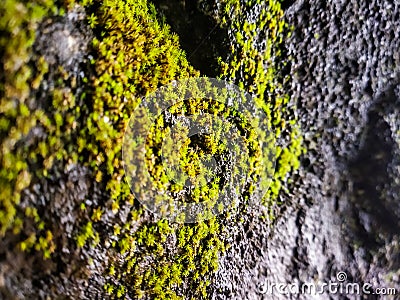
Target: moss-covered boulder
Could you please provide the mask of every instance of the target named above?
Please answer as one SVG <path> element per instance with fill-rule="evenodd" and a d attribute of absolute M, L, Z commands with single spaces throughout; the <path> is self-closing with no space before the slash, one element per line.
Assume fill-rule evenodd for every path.
<path fill-rule="evenodd" d="M 0 8 L 0 58 L 0 167 L 0 232 L 1 236 L 0 293 L 7 298 L 103 298 L 192 299 L 207 298 L 207 287 L 218 266 L 219 255 L 228 245 L 222 219 L 241 219 L 240 213 L 246 206 L 245 202 L 239 210 L 192 224 L 181 224 L 156 219 L 135 200 L 124 177 L 121 148 L 123 136 L 131 115 L 143 97 L 175 79 L 201 76 L 190 64 L 179 44 L 179 40 L 152 5 L 145 0 L 69 1 L 30 1 L 6 0 Z M 232 52 L 214 57 L 219 78 L 232 81 L 256 96 L 255 101 L 266 113 L 278 140 L 277 166 L 271 189 L 263 200 L 269 212 L 265 217 L 273 219 L 279 192 L 288 179 L 291 170 L 298 167 L 301 150 L 301 140 L 295 119 L 288 108 L 288 97 L 283 90 L 284 79 L 278 71 L 284 65 L 279 47 L 290 30 L 283 21 L 283 14 L 279 3 L 274 1 L 262 5 L 257 1 L 225 1 L 223 6 L 209 6 L 222 31 L 228 33 L 224 40 Z M 255 20 L 244 20 L 240 9 L 263 9 Z M 265 43 L 255 47 L 261 37 Z"/>

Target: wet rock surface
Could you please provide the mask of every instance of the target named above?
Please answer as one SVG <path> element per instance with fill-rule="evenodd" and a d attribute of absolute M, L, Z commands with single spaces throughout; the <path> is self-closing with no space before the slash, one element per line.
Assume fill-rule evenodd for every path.
<path fill-rule="evenodd" d="M 299 117 L 308 153 L 302 157 L 302 164 L 288 193 L 281 195 L 281 199 L 284 203 L 280 216 L 271 230 L 264 221 L 247 214 L 243 224 L 231 224 L 231 240 L 236 244 L 221 258 L 220 269 L 214 280 L 212 291 L 213 299 L 352 299 L 360 296 L 339 294 L 309 295 L 284 295 L 263 293 L 264 283 L 279 283 L 338 282 L 336 276 L 339 271 L 347 273 L 347 282 L 369 283 L 374 287 L 389 287 L 400 288 L 399 240 L 400 225 L 399 200 L 400 174 L 399 163 L 400 89 L 398 78 L 400 68 L 399 47 L 400 7 L 388 1 L 374 1 L 370 3 L 358 3 L 354 1 L 336 1 L 329 3 L 309 1 L 297 1 L 293 3 L 287 3 L 286 17 L 289 24 L 294 25 L 294 33 L 286 43 L 291 61 L 290 72 L 292 79 L 288 90 L 292 100 L 297 104 Z M 370 295 L 368 299 L 378 299 L 376 295 Z"/>

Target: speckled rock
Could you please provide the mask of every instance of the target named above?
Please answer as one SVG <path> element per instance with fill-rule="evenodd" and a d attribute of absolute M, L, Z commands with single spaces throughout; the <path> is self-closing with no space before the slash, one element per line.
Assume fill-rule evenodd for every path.
<path fill-rule="evenodd" d="M 392 287 L 400 291 L 399 277 L 400 273 L 399 255 L 400 225 L 399 197 L 400 159 L 399 131 L 400 121 L 400 88 L 398 78 L 400 67 L 399 46 L 400 6 L 389 1 L 358 2 L 354 1 L 336 1 L 330 2 L 296 1 L 288 6 L 286 16 L 288 23 L 294 25 L 294 32 L 286 44 L 291 62 L 290 73 L 292 79 L 287 89 L 293 102 L 297 104 L 308 153 L 302 157 L 302 165 L 287 193 L 282 195 L 283 206 L 280 216 L 271 230 L 260 220 L 247 215 L 243 224 L 232 224 L 232 240 L 237 242 L 221 260 L 220 269 L 213 283 L 213 299 L 356 299 L 361 296 L 339 294 L 309 295 L 284 295 L 263 293 L 263 283 L 337 282 L 336 276 L 339 271 L 346 272 L 348 282 L 370 283 L 374 287 Z M 254 246 L 254 236 L 260 242 Z M 370 295 L 368 300 L 378 297 Z"/>

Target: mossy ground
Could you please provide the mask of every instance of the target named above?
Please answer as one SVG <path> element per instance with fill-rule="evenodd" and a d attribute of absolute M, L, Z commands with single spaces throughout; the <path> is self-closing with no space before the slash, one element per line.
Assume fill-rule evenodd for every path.
<path fill-rule="evenodd" d="M 196 298 L 206 298 L 206 289 L 212 274 L 218 267 L 218 255 L 226 246 L 220 237 L 222 228 L 217 217 L 191 225 L 171 224 L 166 221 L 151 222 L 151 218 L 144 219 L 145 214 L 133 197 L 124 178 L 121 153 L 122 138 L 130 116 L 142 97 L 175 79 L 199 76 L 198 72 L 191 67 L 179 45 L 178 37 L 169 31 L 169 27 L 157 20 L 155 9 L 146 0 L 109 0 L 103 2 L 84 0 L 77 4 L 86 8 L 87 24 L 94 36 L 88 55 L 85 76 L 81 77 L 59 66 L 50 68 L 44 57 L 32 52 L 38 25 L 43 19 L 61 15 L 73 8 L 74 3 L 56 3 L 49 1 L 31 1 L 27 3 L 14 0 L 6 0 L 1 9 L 2 18 L 0 24 L 1 35 L 0 130 L 1 161 L 0 182 L 0 234 L 20 236 L 16 247 L 25 252 L 40 251 L 46 259 L 52 259 L 60 242 L 56 240 L 51 226 L 52 220 L 33 205 L 20 206 L 21 192 L 39 180 L 45 180 L 65 170 L 67 166 L 78 164 L 89 168 L 95 181 L 105 190 L 104 199 L 91 206 L 83 202 L 79 204 L 80 213 L 74 228 L 74 241 L 79 251 L 96 247 L 108 253 L 110 260 L 106 264 L 104 291 L 113 297 L 135 298 L 145 296 L 154 299 L 184 299 L 188 290 Z M 290 171 L 298 166 L 298 157 L 301 153 L 299 132 L 285 110 L 289 100 L 282 90 L 283 79 L 278 76 L 280 49 L 288 29 L 283 21 L 283 14 L 278 2 L 271 1 L 254 23 L 242 20 L 240 9 L 260 4 L 256 1 L 227 1 L 220 16 L 232 34 L 232 52 L 226 61 L 220 61 L 222 78 L 235 81 L 243 88 L 257 95 L 257 101 L 271 118 L 278 139 L 290 141 L 281 144 L 277 156 L 278 164 L 272 187 L 264 202 L 269 205 L 275 200 Z M 109 224 L 109 212 L 117 216 L 121 207 L 130 209 L 127 223 Z M 37 97 L 47 75 L 54 83 L 39 106 Z M 254 47 L 257 30 L 264 31 L 268 28 L 265 50 Z M 34 135 L 35 128 L 46 134 Z"/>

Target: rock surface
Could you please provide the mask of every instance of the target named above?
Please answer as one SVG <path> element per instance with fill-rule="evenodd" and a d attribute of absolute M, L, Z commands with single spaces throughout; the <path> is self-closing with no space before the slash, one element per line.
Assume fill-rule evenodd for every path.
<path fill-rule="evenodd" d="M 286 44 L 291 63 L 288 72 L 292 77 L 287 89 L 297 110 L 308 151 L 287 192 L 282 194 L 280 199 L 283 203 L 280 216 L 273 225 L 259 217 L 262 207 L 252 207 L 247 210 L 240 223 L 227 224 L 226 232 L 227 240 L 232 246 L 220 259 L 220 267 L 208 291 L 211 299 L 353 299 L 352 295 L 296 295 L 262 294 L 263 283 L 323 282 L 336 281 L 338 271 L 346 272 L 348 282 L 369 282 L 375 287 L 393 287 L 400 291 L 400 149 L 400 87 L 399 83 L 400 59 L 400 6 L 389 1 L 376 1 L 361 3 L 346 1 L 336 1 L 329 3 L 299 0 L 293 3 L 285 0 L 287 22 L 295 27 L 293 34 Z M 38 255 L 26 261 L 24 256 L 12 252 L 14 245 L 12 240 L 0 244 L 0 299 L 23 299 L 63 294 L 66 299 L 102 298 L 103 284 L 101 273 L 108 258 L 106 253 L 94 248 L 93 252 L 59 253 L 59 265 L 46 265 Z M 78 166 L 71 166 L 58 182 L 40 182 L 27 192 L 22 203 L 31 201 L 37 203 L 56 219 L 53 231 L 60 233 L 58 248 L 66 251 L 77 247 L 61 243 L 72 239 L 73 228 L 77 222 L 72 216 L 80 216 L 75 202 L 90 196 L 91 201 L 101 201 L 99 190 L 89 179 L 89 170 Z M 91 37 L 83 27 L 80 12 L 74 12 L 61 19 L 43 23 L 36 50 L 50 61 L 60 61 L 68 71 L 79 73 L 84 54 Z M 192 53 L 208 48 L 218 52 L 214 42 L 209 42 L 207 34 L 211 29 L 210 39 L 221 40 L 224 33 L 214 29 L 211 16 L 206 15 L 182 19 L 193 27 L 195 18 L 204 23 L 199 40 L 208 39 L 198 47 L 190 49 Z M 191 56 L 194 65 L 201 65 L 210 59 L 209 53 Z M 85 278 L 85 273 L 90 273 L 92 279 L 75 282 L 69 278 L 80 272 L 79 278 Z M 88 257 L 98 257 L 90 267 L 82 264 Z M 61 194 L 67 201 L 60 204 Z M 215 61 L 208 66 L 210 71 Z"/>
<path fill-rule="evenodd" d="M 389 1 L 377 1 L 359 3 L 355 1 L 334 1 L 329 3 L 310 1 L 297 1 L 287 7 L 286 16 L 288 23 L 294 26 L 294 32 L 287 42 L 288 52 L 292 61 L 290 71 L 292 79 L 288 88 L 292 101 L 296 102 L 308 153 L 302 157 L 302 165 L 289 192 L 281 196 L 284 204 L 279 218 L 271 231 L 265 222 L 248 214 L 243 224 L 232 224 L 234 246 L 221 258 L 220 269 L 213 282 L 212 299 L 357 299 L 363 296 L 339 294 L 309 295 L 305 294 L 282 295 L 265 293 L 265 283 L 281 283 L 338 282 L 336 276 L 338 272 L 345 272 L 347 276 L 345 283 L 370 283 L 374 288 L 381 287 L 400 289 L 400 263 L 399 259 L 400 237 L 400 163 L 400 87 L 399 83 L 400 59 L 398 51 L 400 44 L 400 6 Z M 374 299 L 379 297 L 370 295 L 368 299 Z"/>

